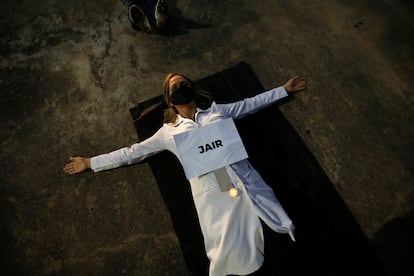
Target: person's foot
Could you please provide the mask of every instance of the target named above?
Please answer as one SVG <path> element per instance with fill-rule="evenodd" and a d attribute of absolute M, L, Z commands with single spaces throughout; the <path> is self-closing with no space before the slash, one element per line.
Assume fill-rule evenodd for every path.
<path fill-rule="evenodd" d="M 131 24 L 134 29 L 138 29 L 140 30 L 148 33 L 152 31 L 151 25 L 149 22 L 148 18 L 144 12 L 142 8 L 137 5 L 133 4 L 134 5 L 129 6 L 129 17 Z"/>
<path fill-rule="evenodd" d="M 161 30 L 165 28 L 166 22 L 168 18 L 170 15 L 170 11 L 169 6 L 167 0 L 158 0 L 156 4 L 155 10 L 155 14 L 156 28 L 159 30 Z"/>

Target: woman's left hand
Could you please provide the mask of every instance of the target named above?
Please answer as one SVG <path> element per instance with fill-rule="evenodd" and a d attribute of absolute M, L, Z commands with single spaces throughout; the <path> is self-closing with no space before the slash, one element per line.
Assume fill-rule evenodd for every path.
<path fill-rule="evenodd" d="M 298 76 L 295 76 L 287 81 L 283 86 L 288 93 L 297 92 L 305 89 L 306 87 L 306 81 Z"/>

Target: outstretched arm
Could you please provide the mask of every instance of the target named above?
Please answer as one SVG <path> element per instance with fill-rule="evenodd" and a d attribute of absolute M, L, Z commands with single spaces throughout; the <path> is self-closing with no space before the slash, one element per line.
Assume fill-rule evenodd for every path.
<path fill-rule="evenodd" d="M 227 104 L 216 104 L 215 107 L 225 114 L 237 119 L 253 113 L 270 105 L 274 103 L 280 99 L 287 96 L 292 93 L 301 91 L 305 89 L 306 85 L 306 81 L 298 76 L 295 76 L 290 79 L 282 86 L 277 87 L 259 94 L 253 97 L 248 98 L 235 102 Z"/>
<path fill-rule="evenodd" d="M 67 163 L 63 169 L 65 173 L 70 175 L 73 174 L 80 173 L 91 168 L 91 165 L 90 158 L 80 157 L 69 157 L 70 161 L 68 164 Z"/>
<path fill-rule="evenodd" d="M 70 175 L 80 173 L 86 170 L 91 169 L 95 172 L 112 169 L 126 165 L 130 165 L 141 161 L 150 156 L 166 149 L 164 130 L 164 128 L 160 128 L 154 135 L 141 142 L 136 143 L 129 147 L 124 147 L 114 151 L 92 157 L 70 157 L 70 162 L 66 164 L 63 170 L 66 173 Z"/>

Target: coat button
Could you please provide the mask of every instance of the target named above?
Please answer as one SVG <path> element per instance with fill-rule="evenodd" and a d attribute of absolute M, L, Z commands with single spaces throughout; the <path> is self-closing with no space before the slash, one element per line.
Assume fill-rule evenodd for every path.
<path fill-rule="evenodd" d="M 229 196 L 232 197 L 237 197 L 239 194 L 239 190 L 236 188 L 231 188 L 229 191 Z"/>

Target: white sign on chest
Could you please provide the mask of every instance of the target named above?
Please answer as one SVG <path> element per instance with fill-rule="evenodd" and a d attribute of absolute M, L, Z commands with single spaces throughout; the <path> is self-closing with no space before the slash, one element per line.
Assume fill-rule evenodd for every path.
<path fill-rule="evenodd" d="M 218 148 L 223 146 L 222 141 L 223 140 L 216 140 L 206 144 L 205 145 L 201 145 L 198 147 L 200 150 L 199 154 L 200 153 L 204 153 L 211 150 Z"/>
<path fill-rule="evenodd" d="M 236 127 L 232 118 L 228 118 L 181 133 L 174 135 L 174 139 L 177 147 L 179 156 L 185 172 L 187 179 L 199 176 L 247 158 L 248 156 Z"/>

